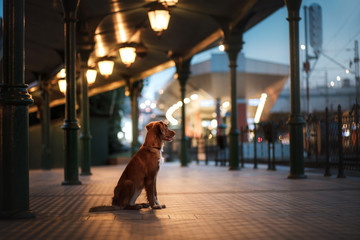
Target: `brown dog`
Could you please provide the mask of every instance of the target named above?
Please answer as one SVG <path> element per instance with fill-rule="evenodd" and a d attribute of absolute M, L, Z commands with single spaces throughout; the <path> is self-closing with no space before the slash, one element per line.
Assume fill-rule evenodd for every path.
<path fill-rule="evenodd" d="M 157 198 L 156 183 L 156 179 L 159 168 L 159 164 L 163 160 L 162 153 L 164 141 L 172 141 L 175 134 L 175 132 L 169 129 L 165 123 L 161 121 L 151 122 L 146 125 L 147 133 L 144 143 L 134 155 L 126 167 L 119 180 L 117 185 L 114 190 L 114 196 L 112 201 L 112 205 L 109 209 L 105 207 L 107 206 L 90 208 L 90 212 L 123 209 L 139 209 L 151 206 L 151 208 L 156 209 L 166 208 L 166 205 L 160 205 Z M 140 194 L 143 188 L 145 188 L 147 197 L 149 204 L 134 204 Z"/>

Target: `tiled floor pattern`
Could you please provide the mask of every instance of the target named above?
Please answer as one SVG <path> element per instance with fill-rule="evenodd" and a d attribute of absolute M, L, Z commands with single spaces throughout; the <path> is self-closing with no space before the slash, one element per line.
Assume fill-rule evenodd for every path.
<path fill-rule="evenodd" d="M 307 173 L 308 179 L 290 180 L 286 178 L 290 170 L 281 167 L 276 171 L 267 171 L 264 166 L 254 171 L 250 165 L 239 171 L 229 171 L 224 167 L 190 165 L 188 168 L 181 168 L 178 163 L 166 163 L 161 168 L 158 179 L 158 196 L 161 203 L 166 204 L 167 208 L 160 210 L 123 211 L 96 213 L 88 213 L 89 207 L 101 205 L 110 205 L 113 188 L 125 166 L 99 167 L 92 168 L 93 175 L 79 178 L 84 183 L 80 186 L 60 186 L 64 175 L 61 169 L 49 171 L 30 171 L 30 200 L 31 208 L 36 215 L 36 219 L 4 221 L 0 221 L 0 240 L 23 239 L 129 239 L 250 239 L 360 239 L 360 178 L 352 178 L 338 179 L 334 177 L 324 177 L 320 174 Z M 139 198 L 139 202 L 145 202 L 145 197 L 143 193 Z"/>

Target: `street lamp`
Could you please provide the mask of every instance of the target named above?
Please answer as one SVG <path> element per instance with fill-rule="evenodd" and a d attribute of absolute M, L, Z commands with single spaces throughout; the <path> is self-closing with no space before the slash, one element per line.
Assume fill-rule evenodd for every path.
<path fill-rule="evenodd" d="M 67 84 L 65 79 L 59 79 L 58 82 L 59 89 L 65 96 L 66 92 L 66 88 Z"/>
<path fill-rule="evenodd" d="M 127 46 L 119 49 L 120 56 L 121 60 L 127 67 L 131 65 L 135 60 L 136 56 L 136 49 L 133 47 Z"/>
<path fill-rule="evenodd" d="M 64 79 L 66 76 L 66 72 L 65 68 L 62 68 L 56 75 L 57 78 L 60 79 Z"/>
<path fill-rule="evenodd" d="M 177 4 L 178 2 L 178 0 L 159 0 L 159 2 L 168 6 L 173 6 Z"/>
<path fill-rule="evenodd" d="M 101 74 L 106 77 L 107 77 L 112 74 L 114 65 L 114 61 L 110 60 L 103 60 L 98 62 L 98 66 Z"/>
<path fill-rule="evenodd" d="M 86 76 L 88 84 L 91 85 L 95 82 L 97 74 L 97 71 L 94 69 L 88 69 L 86 73 Z"/>
<path fill-rule="evenodd" d="M 156 4 L 155 2 L 149 11 L 148 10 L 148 15 L 150 22 L 151 27 L 153 31 L 157 32 L 161 32 L 167 29 L 168 27 L 169 22 L 170 18 L 170 13 L 168 9 L 163 4 L 156 2 Z"/>

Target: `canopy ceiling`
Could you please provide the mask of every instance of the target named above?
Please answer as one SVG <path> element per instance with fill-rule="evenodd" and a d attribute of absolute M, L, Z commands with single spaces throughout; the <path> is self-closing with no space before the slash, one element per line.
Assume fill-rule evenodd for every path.
<path fill-rule="evenodd" d="M 125 78 L 130 78 L 133 82 L 174 65 L 173 60 L 174 55 L 186 58 L 190 57 L 197 53 L 217 45 L 222 41 L 223 34 L 219 22 L 228 22 L 230 27 L 235 27 L 240 24 L 245 24 L 246 31 L 284 5 L 284 0 L 179 0 L 178 4 L 171 8 L 171 17 L 168 29 L 163 32 L 160 36 L 151 30 L 147 14 L 151 0 L 81 0 L 78 11 L 77 34 L 78 49 L 93 47 L 93 51 L 88 62 L 90 66 L 96 66 L 96 62 L 102 57 L 112 57 L 116 63 L 113 74 L 106 79 L 98 73 L 97 81 L 90 89 L 89 94 L 92 95 L 122 86 Z M 25 63 L 26 67 L 25 80 L 36 91 L 40 79 L 52 79 L 52 105 L 63 102 L 63 96 L 58 90 L 55 75 L 64 65 L 64 25 L 62 8 L 60 0 L 25 0 L 25 7 L 25 44 L 26 54 Z M 121 44 L 133 42 L 139 45 L 139 52 L 135 62 L 128 69 L 120 60 L 118 50 Z"/>

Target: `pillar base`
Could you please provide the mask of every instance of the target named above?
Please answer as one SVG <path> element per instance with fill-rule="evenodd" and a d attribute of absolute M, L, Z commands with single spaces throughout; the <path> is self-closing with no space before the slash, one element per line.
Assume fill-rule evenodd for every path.
<path fill-rule="evenodd" d="M 26 211 L 16 212 L 4 212 L 0 211 L 0 219 L 24 219 L 35 218 L 35 214 L 30 210 Z"/>
<path fill-rule="evenodd" d="M 229 170 L 232 171 L 237 171 L 242 169 L 239 167 L 229 167 Z"/>
<path fill-rule="evenodd" d="M 82 176 L 90 176 L 93 174 L 90 172 L 83 172 L 79 175 Z M 81 184 L 81 183 L 80 182 L 80 184 Z"/>
<path fill-rule="evenodd" d="M 308 177 L 304 174 L 292 174 L 290 173 L 287 178 L 290 179 L 305 179 Z"/>
<path fill-rule="evenodd" d="M 82 184 L 81 181 L 76 181 L 78 180 L 72 181 L 70 181 L 66 180 L 62 182 L 62 185 L 81 185 Z"/>
<path fill-rule="evenodd" d="M 337 178 L 346 178 L 345 174 L 341 173 L 343 174 L 339 174 L 338 173 Z"/>

